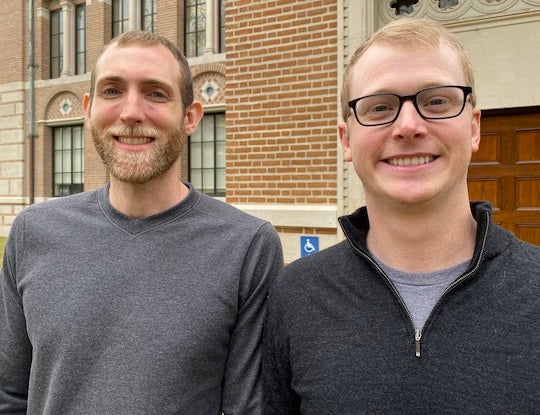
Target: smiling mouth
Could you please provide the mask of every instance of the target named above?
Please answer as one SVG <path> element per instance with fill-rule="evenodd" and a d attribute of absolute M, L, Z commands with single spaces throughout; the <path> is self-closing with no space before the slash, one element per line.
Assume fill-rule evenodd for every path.
<path fill-rule="evenodd" d="M 120 142 L 124 144 L 133 145 L 137 145 L 146 144 L 152 141 L 152 138 L 148 137 L 133 137 L 119 136 L 115 136 L 116 139 Z"/>
<path fill-rule="evenodd" d="M 420 156 L 418 157 L 412 157 L 396 158 L 384 160 L 389 164 L 393 166 L 414 166 L 426 164 L 432 162 L 437 158 L 434 156 Z"/>

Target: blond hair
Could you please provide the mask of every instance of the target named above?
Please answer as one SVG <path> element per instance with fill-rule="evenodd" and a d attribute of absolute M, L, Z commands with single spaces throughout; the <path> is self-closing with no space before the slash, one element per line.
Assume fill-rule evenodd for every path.
<path fill-rule="evenodd" d="M 474 90 L 474 76 L 472 66 L 468 56 L 460 40 L 452 33 L 447 29 L 435 22 L 430 20 L 405 17 L 390 23 L 383 27 L 368 38 L 354 53 L 345 71 L 344 76 L 341 94 L 341 104 L 342 116 L 345 121 L 348 117 L 349 111 L 348 103 L 351 99 L 350 92 L 354 67 L 358 61 L 368 48 L 378 43 L 383 43 L 397 46 L 436 49 L 442 45 L 449 47 L 456 52 L 465 76 L 466 86 L 471 86 L 473 89 L 471 96 L 471 102 L 474 107 L 476 100 Z"/>

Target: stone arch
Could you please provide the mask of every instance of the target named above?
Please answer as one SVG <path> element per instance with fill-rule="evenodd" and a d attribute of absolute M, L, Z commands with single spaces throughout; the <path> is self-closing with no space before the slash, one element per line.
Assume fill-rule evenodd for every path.
<path fill-rule="evenodd" d="M 78 96 L 71 92 L 67 91 L 63 91 L 54 95 L 48 102 L 45 108 L 44 115 L 44 120 L 58 120 L 84 117 L 81 101 Z"/>

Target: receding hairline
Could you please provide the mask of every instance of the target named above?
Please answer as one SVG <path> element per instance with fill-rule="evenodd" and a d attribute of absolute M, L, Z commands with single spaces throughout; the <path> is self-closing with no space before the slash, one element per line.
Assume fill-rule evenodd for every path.
<path fill-rule="evenodd" d="M 90 100 L 94 98 L 97 76 L 97 69 L 104 55 L 113 48 L 121 48 L 134 46 L 137 47 L 159 47 L 160 45 L 168 49 L 175 61 L 177 62 L 179 70 L 179 86 L 184 110 L 191 105 L 194 99 L 193 84 L 192 74 L 187 60 L 180 49 L 174 43 L 164 36 L 157 33 L 141 31 L 129 31 L 121 34 L 107 43 L 101 53 L 98 57 L 91 71 Z"/>

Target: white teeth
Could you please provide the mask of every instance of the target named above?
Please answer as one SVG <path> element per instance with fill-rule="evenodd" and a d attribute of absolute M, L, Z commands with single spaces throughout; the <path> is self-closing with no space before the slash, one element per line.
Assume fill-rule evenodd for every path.
<path fill-rule="evenodd" d="M 436 158 L 433 156 L 419 156 L 421 157 L 402 158 L 390 159 L 389 158 L 388 163 L 394 166 L 414 166 L 428 163 L 434 160 Z"/>
<path fill-rule="evenodd" d="M 122 143 L 132 145 L 136 145 L 145 144 L 151 141 L 152 140 L 148 137 L 133 137 L 117 136 L 118 140 Z"/>

